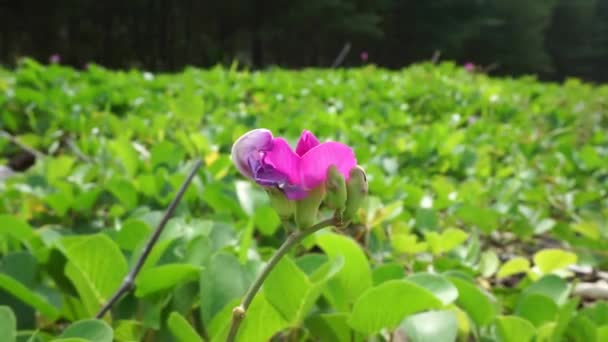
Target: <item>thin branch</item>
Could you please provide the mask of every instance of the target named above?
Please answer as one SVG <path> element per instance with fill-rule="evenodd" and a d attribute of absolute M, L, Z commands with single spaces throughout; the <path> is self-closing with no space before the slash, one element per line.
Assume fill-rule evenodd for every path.
<path fill-rule="evenodd" d="M 331 66 L 331 68 L 336 68 L 341 65 L 344 60 L 349 52 L 351 48 L 351 43 L 349 42 L 347 42 L 342 49 L 339 54 L 334 61 Z"/>
<path fill-rule="evenodd" d="M 134 286 L 134 281 L 144 264 L 152 249 L 158 240 L 166 224 L 172 215 L 188 187 L 203 162 L 198 159 L 189 174 L 165 212 L 161 220 L 145 246 L 141 255 L 134 266 L 124 279 L 122 284 L 108 301 L 100 310 L 95 317 L 100 318 L 104 316 L 119 299 L 126 293 L 132 290 Z"/>
<path fill-rule="evenodd" d="M 234 308 L 232 312 L 232 321 L 229 333 L 226 342 L 233 342 L 236 337 L 240 324 L 245 316 L 247 310 L 265 280 L 272 270 L 278 263 L 281 259 L 290 249 L 301 241 L 306 237 L 319 230 L 327 227 L 335 225 L 335 219 L 331 218 L 320 222 L 308 228 L 301 230 L 297 230 L 291 233 L 271 258 L 249 288 L 246 293 L 240 305 Z"/>
<path fill-rule="evenodd" d="M 8 132 L 3 130 L 0 130 L 0 137 L 4 137 L 5 138 L 12 143 L 16 145 L 23 150 L 33 155 L 38 159 L 42 159 L 47 155 L 42 152 L 37 150 L 25 144 L 19 140 L 19 139 Z"/>
<path fill-rule="evenodd" d="M 92 161 L 92 159 L 83 153 L 80 149 L 70 137 L 66 137 L 65 142 L 67 145 L 72 151 L 80 160 L 89 163 L 93 162 Z"/>

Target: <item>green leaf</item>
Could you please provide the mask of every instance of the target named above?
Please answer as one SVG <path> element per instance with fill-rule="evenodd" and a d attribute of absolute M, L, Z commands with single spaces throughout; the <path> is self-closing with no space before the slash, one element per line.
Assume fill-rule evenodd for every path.
<path fill-rule="evenodd" d="M 456 316 L 453 311 L 430 311 L 413 315 L 404 320 L 400 326 L 405 332 L 411 342 L 433 342 L 437 341 L 448 342 L 456 341 L 458 334 L 458 324 Z"/>
<path fill-rule="evenodd" d="M 160 266 L 152 267 L 142 271 L 136 280 L 136 288 L 135 295 L 138 297 L 144 297 L 157 292 L 173 288 L 186 282 L 198 279 L 200 275 L 201 268 L 190 264 L 166 264 Z"/>
<path fill-rule="evenodd" d="M 118 232 L 115 239 L 121 248 L 128 251 L 132 251 L 136 249 L 149 235 L 152 229 L 143 221 L 135 219 L 129 219 L 123 223 L 121 228 Z"/>
<path fill-rule="evenodd" d="M 261 206 L 256 209 L 254 216 L 254 221 L 256 226 L 260 232 L 264 235 L 268 236 L 272 236 L 280 226 L 281 224 L 280 219 L 276 212 L 272 207 L 268 206 Z"/>
<path fill-rule="evenodd" d="M 547 274 L 557 270 L 563 269 L 577 262 L 577 257 L 575 253 L 569 252 L 557 249 L 545 249 L 535 253 L 533 258 L 535 265 L 539 267 L 541 274 Z"/>
<path fill-rule="evenodd" d="M 500 217 L 498 213 L 493 210 L 488 208 L 484 208 L 468 205 L 462 205 L 456 212 L 456 216 L 460 218 L 463 222 L 470 225 L 474 225 L 481 229 L 484 233 L 489 233 L 493 231 L 498 228 L 499 220 Z"/>
<path fill-rule="evenodd" d="M 392 248 L 398 253 L 417 254 L 426 251 L 429 245 L 425 242 L 418 242 L 418 237 L 414 234 L 400 234 L 396 234 L 392 236 L 391 243 Z"/>
<path fill-rule="evenodd" d="M 498 269 L 500 265 L 500 261 L 496 253 L 490 250 L 482 253 L 481 258 L 479 265 L 479 270 L 482 276 L 486 278 L 491 277 Z"/>
<path fill-rule="evenodd" d="M 43 315 L 48 319 L 53 321 L 57 319 L 60 314 L 59 310 L 49 303 L 47 299 L 36 293 L 18 281 L 4 274 L 0 274 L 0 288 L 1 288 L 15 297 L 39 311 Z"/>
<path fill-rule="evenodd" d="M 405 275 L 405 271 L 403 267 L 399 264 L 395 263 L 389 263 L 381 265 L 373 270 L 372 273 L 373 282 L 374 286 L 378 285 L 389 280 L 403 279 Z"/>
<path fill-rule="evenodd" d="M 64 272 L 74 285 L 82 300 L 88 313 L 93 316 L 118 288 L 127 272 L 127 263 L 117 244 L 105 235 L 101 234 L 91 234 L 93 235 L 65 237 L 59 242 L 68 261 Z"/>
<path fill-rule="evenodd" d="M 476 286 L 462 279 L 454 277 L 447 277 L 456 286 L 459 294 L 457 304 L 465 311 L 466 311 L 473 320 L 478 326 L 485 326 L 491 323 L 496 315 L 497 311 L 494 298 L 491 295 L 480 289 Z"/>
<path fill-rule="evenodd" d="M 16 217 L 9 215 L 0 215 L 0 235 L 7 235 L 12 237 L 16 240 L 24 243 L 28 243 L 32 239 L 36 238 L 34 231 L 27 223 L 21 220 Z"/>
<path fill-rule="evenodd" d="M 296 322 L 302 315 L 301 308 L 306 297 L 311 289 L 312 285 L 305 273 L 298 268 L 298 267 L 289 257 L 285 256 L 274 268 L 268 276 L 264 283 L 264 291 L 267 299 L 282 315 L 287 322 Z"/>
<path fill-rule="evenodd" d="M 126 180 L 117 178 L 113 178 L 107 186 L 108 190 L 112 193 L 124 207 L 127 210 L 131 210 L 135 208 L 138 203 L 137 193 L 135 188 L 132 183 Z"/>
<path fill-rule="evenodd" d="M 264 342 L 269 341 L 271 337 L 288 326 L 288 322 L 283 319 L 278 311 L 267 301 L 263 292 L 257 294 L 250 307 L 249 308 L 239 331 L 237 341 L 240 342 Z"/>
<path fill-rule="evenodd" d="M 3 341 L 10 342 L 15 342 L 17 334 L 17 324 L 15 316 L 11 309 L 7 306 L 0 306 L 0 336 L 2 336 Z"/>
<path fill-rule="evenodd" d="M 514 257 L 503 264 L 498 271 L 497 276 L 500 279 L 505 278 L 518 273 L 522 273 L 526 272 L 530 270 L 530 262 L 526 258 L 522 257 Z"/>
<path fill-rule="evenodd" d="M 240 205 L 244 212 L 250 216 L 254 216 L 259 207 L 269 204 L 268 195 L 258 187 L 254 187 L 252 183 L 248 181 L 237 181 L 235 184 L 237 197 L 239 201 Z"/>
<path fill-rule="evenodd" d="M 320 314 L 310 317 L 306 322 L 306 326 L 311 332 L 312 336 L 316 337 L 318 341 L 331 342 L 351 341 L 351 337 L 352 331 L 348 324 L 349 315 L 346 313 L 331 313 L 327 314 Z"/>
<path fill-rule="evenodd" d="M 575 231 L 585 236 L 594 240 L 596 240 L 600 239 L 601 235 L 600 229 L 597 223 L 593 222 L 586 221 L 582 221 L 573 225 L 572 228 Z"/>
<path fill-rule="evenodd" d="M 47 158 L 46 161 L 46 175 L 48 179 L 52 184 L 55 180 L 64 179 L 68 177 L 73 167 L 75 162 L 74 158 L 70 157 L 66 155 L 60 155 L 62 156 Z"/>
<path fill-rule="evenodd" d="M 175 338 L 179 342 L 202 342 L 203 340 L 185 318 L 177 312 L 172 312 L 169 317 L 167 324 L 171 333 Z"/>
<path fill-rule="evenodd" d="M 239 298 L 244 294 L 255 275 L 252 269 L 251 265 L 241 265 L 236 257 L 231 254 L 222 252 L 215 255 L 207 266 L 201 273 L 200 285 L 201 311 L 203 322 L 207 323 L 229 303 Z"/>
<path fill-rule="evenodd" d="M 553 321 L 556 319 L 558 312 L 558 307 L 554 300 L 547 296 L 539 293 L 525 293 L 520 296 L 515 309 L 515 314 L 530 321 L 537 327 L 539 327 L 545 323 Z"/>
<path fill-rule="evenodd" d="M 98 342 L 113 342 L 113 332 L 110 326 L 105 322 L 101 320 L 91 319 L 87 320 L 82 320 L 74 323 L 67 327 L 59 337 L 63 339 L 74 338 L 80 338 L 91 341 Z"/>
<path fill-rule="evenodd" d="M 579 303 L 579 299 L 575 298 L 566 302 L 562 307 L 559 313 L 557 323 L 553 329 L 551 337 L 551 341 L 554 342 L 562 341 L 562 339 L 567 329 L 569 323 L 574 314 Z"/>
<path fill-rule="evenodd" d="M 501 342 L 530 342 L 537 332 L 533 324 L 526 320 L 515 316 L 498 316 L 496 324 L 497 328 L 497 333 Z"/>
<path fill-rule="evenodd" d="M 566 335 L 567 341 L 577 342 L 598 341 L 602 341 L 597 339 L 597 328 L 595 324 L 587 317 L 578 313 L 568 324 L 566 331 Z"/>
<path fill-rule="evenodd" d="M 180 162 L 184 160 L 185 152 L 183 148 L 179 146 L 168 141 L 162 141 L 162 142 L 155 144 L 151 151 L 151 161 L 153 168 L 163 165 L 171 168 L 175 168 Z"/>
<path fill-rule="evenodd" d="M 442 275 L 429 273 L 415 273 L 405 279 L 416 284 L 430 291 L 445 305 L 447 305 L 455 301 L 458 297 L 458 290 L 451 282 Z"/>
<path fill-rule="evenodd" d="M 441 308 L 442 304 L 431 292 L 416 284 L 405 280 L 391 280 L 368 290 L 361 295 L 354 305 L 351 316 L 348 322 L 351 327 L 360 332 L 368 334 L 373 334 L 379 332 L 382 328 L 395 329 L 403 319 L 408 315 L 425 310 Z"/>
<path fill-rule="evenodd" d="M 114 327 L 114 337 L 116 341 L 124 342 L 137 341 L 142 340 L 144 329 L 142 323 L 138 321 L 134 320 L 120 320 L 113 323 Z"/>
<path fill-rule="evenodd" d="M 566 282 L 566 281 L 554 275 L 546 275 L 523 290 L 525 294 L 530 294 L 535 293 L 542 294 L 552 299 L 557 305 L 561 305 L 566 302 L 570 292 L 570 288 Z"/>
<path fill-rule="evenodd" d="M 461 230 L 452 228 L 448 228 L 440 234 L 436 232 L 428 232 L 425 234 L 425 238 L 434 254 L 440 254 L 448 252 L 455 248 L 467 240 L 468 234 Z"/>
<path fill-rule="evenodd" d="M 342 257 L 344 261 L 344 266 L 333 279 L 328 282 L 328 290 L 326 293 L 329 299 L 337 309 L 347 311 L 349 303 L 353 303 L 364 291 L 371 287 L 372 283 L 372 279 L 370 267 L 367 258 L 359 245 L 352 239 L 344 236 L 332 233 L 327 233 L 316 236 L 317 243 L 329 257 L 331 259 Z"/>

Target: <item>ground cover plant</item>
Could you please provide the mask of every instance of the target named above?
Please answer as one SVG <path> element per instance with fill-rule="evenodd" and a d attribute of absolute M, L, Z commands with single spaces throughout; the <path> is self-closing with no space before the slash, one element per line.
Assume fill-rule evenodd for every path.
<path fill-rule="evenodd" d="M 304 129 L 312 131 L 321 141 L 334 140 L 352 147 L 358 164 L 365 169 L 369 194 L 348 225 L 324 228 L 303 238 L 273 268 L 242 319 L 236 341 L 534 341 L 608 341 L 608 307 L 606 291 L 608 256 L 608 88 L 570 80 L 562 84 L 543 83 L 531 78 L 493 78 L 450 63 L 416 65 L 398 72 L 369 67 L 348 70 L 240 71 L 237 67 L 202 70 L 191 68 L 176 74 L 153 74 L 143 71 L 111 71 L 91 64 L 86 71 L 24 60 L 16 70 L 0 70 L 0 165 L 9 165 L 0 179 L 0 335 L 7 341 L 225 341 L 235 308 L 273 254 L 296 228 L 295 222 L 278 214 L 264 189 L 240 174 L 230 158 L 232 143 L 251 129 L 266 128 L 294 145 Z M 134 287 L 95 320 L 139 258 L 150 236 L 193 168 L 196 173 L 134 281 Z M 313 224 L 332 217 L 331 210 L 322 210 Z"/>

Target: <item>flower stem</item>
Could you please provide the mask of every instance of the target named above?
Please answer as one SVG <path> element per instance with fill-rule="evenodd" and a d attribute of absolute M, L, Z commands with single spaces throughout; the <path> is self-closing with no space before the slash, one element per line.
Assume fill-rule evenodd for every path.
<path fill-rule="evenodd" d="M 319 230 L 336 224 L 332 218 L 320 222 L 308 228 L 301 230 L 296 230 L 288 236 L 284 242 L 270 259 L 266 265 L 248 289 L 240 305 L 234 308 L 232 312 L 232 321 L 226 342 L 232 342 L 235 340 L 240 324 L 245 316 L 247 310 L 265 280 L 272 270 L 278 263 L 281 259 L 290 249 L 301 241 L 306 237 Z"/>

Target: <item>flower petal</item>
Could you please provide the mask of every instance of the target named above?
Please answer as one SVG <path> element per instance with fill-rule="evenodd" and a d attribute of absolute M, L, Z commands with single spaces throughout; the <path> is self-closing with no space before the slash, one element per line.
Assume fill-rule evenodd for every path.
<path fill-rule="evenodd" d="M 302 156 L 312 148 L 320 144 L 317 138 L 311 132 L 307 130 L 303 130 L 303 131 L 298 141 L 296 148 L 296 153 L 298 156 Z"/>
<path fill-rule="evenodd" d="M 252 158 L 256 160 L 261 158 L 260 153 L 271 148 L 273 139 L 271 131 L 264 129 L 255 129 L 244 134 L 232 145 L 231 156 L 233 162 L 241 174 L 251 179 L 254 179 L 254 173 L 251 168 L 251 163 L 250 161 Z"/>
<path fill-rule="evenodd" d="M 272 142 L 272 148 L 264 153 L 263 163 L 269 165 L 279 172 L 287 176 L 288 180 L 291 184 L 297 185 L 300 184 L 299 172 L 298 171 L 300 163 L 300 157 L 295 154 L 285 139 L 281 138 L 275 138 Z"/>
<path fill-rule="evenodd" d="M 325 142 L 309 150 L 306 154 L 302 156 L 300 164 L 300 174 L 301 184 L 307 189 L 311 189 L 326 181 L 327 171 L 330 165 L 335 165 L 339 171 L 343 174 L 346 180 L 348 180 L 350 171 L 357 163 L 353 150 L 348 146 L 344 144 L 336 142 Z"/>

